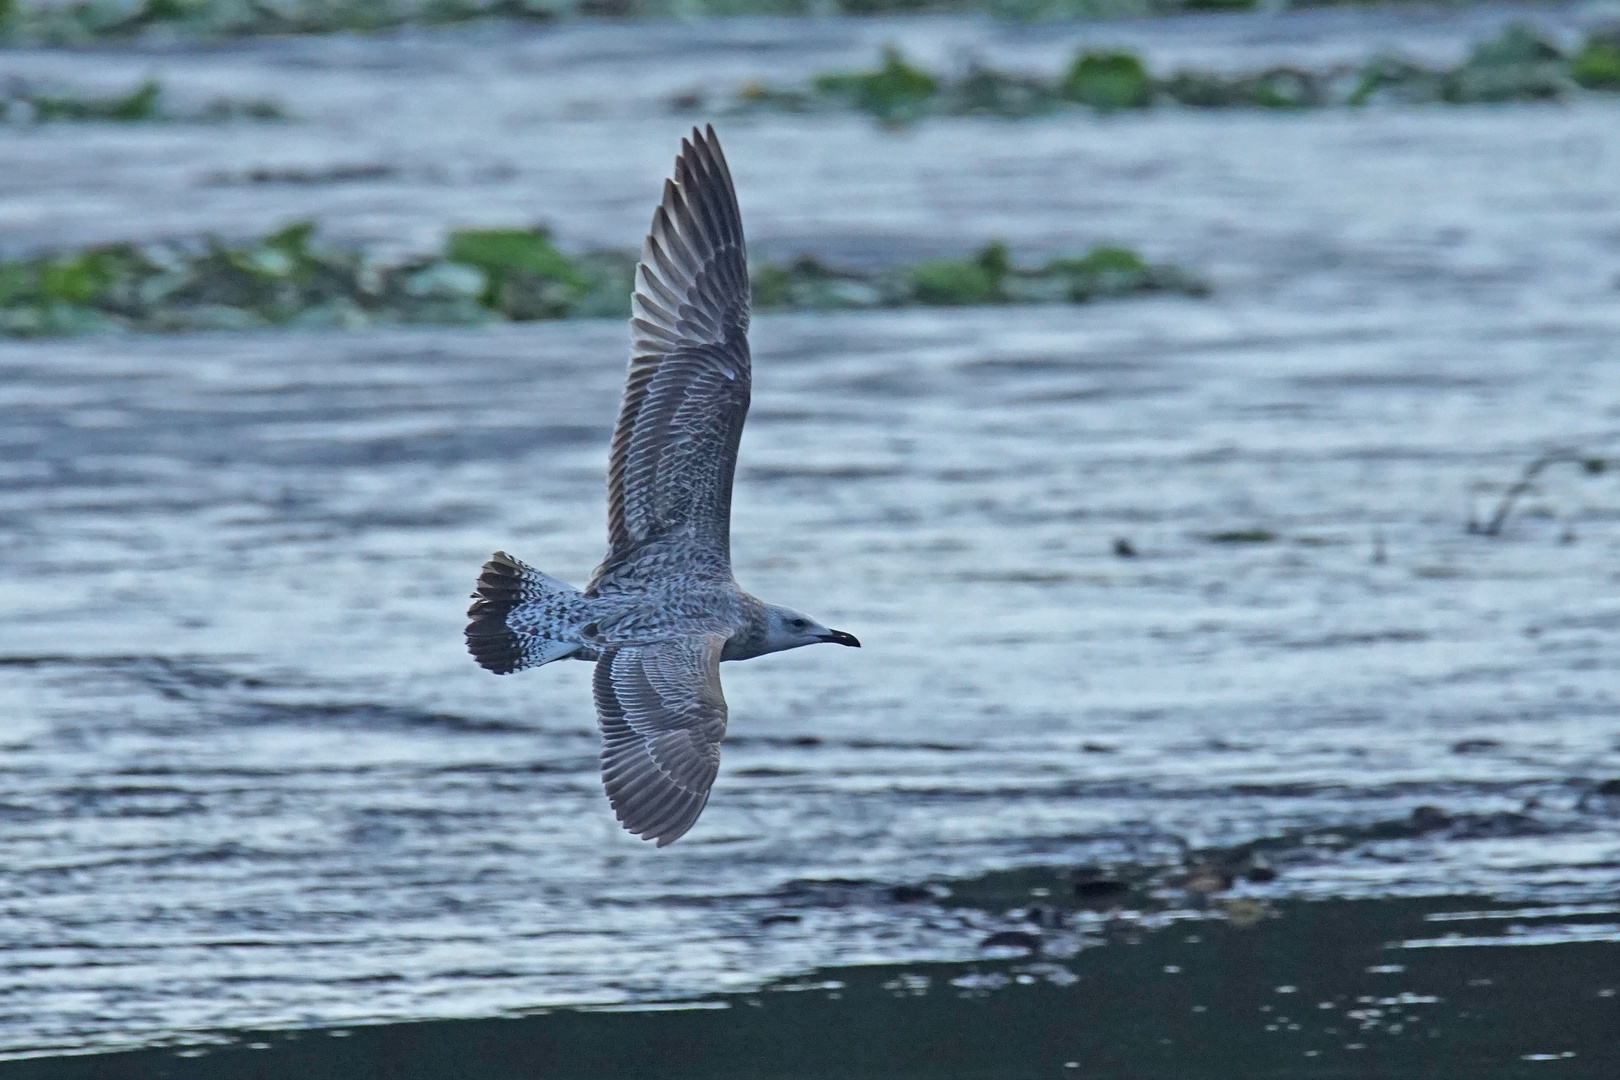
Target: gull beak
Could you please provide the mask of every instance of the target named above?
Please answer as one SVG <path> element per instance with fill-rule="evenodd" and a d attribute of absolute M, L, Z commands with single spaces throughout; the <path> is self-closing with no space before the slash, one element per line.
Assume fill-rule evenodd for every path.
<path fill-rule="evenodd" d="M 860 648 L 861 644 L 857 638 L 846 632 L 835 630 L 829 630 L 827 634 L 819 638 L 820 642 L 834 643 L 846 646 Z"/>

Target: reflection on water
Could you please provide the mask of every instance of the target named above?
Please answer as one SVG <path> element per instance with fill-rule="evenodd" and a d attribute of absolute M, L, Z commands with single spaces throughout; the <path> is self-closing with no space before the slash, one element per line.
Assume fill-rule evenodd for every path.
<path fill-rule="evenodd" d="M 991 958 L 958 964 L 923 963 L 824 969 L 743 994 L 719 995 L 688 1002 L 557 1011 L 523 1018 L 239 1034 L 211 1043 L 103 1057 L 0 1064 L 5 1080 L 283 1077 L 425 1080 L 464 1075 L 490 1080 L 525 1077 L 824 1077 L 881 1078 L 1090 1076 L 1118 1078 L 1343 1077 L 1596 1077 L 1620 1067 L 1620 975 L 1615 927 L 1596 937 L 1591 919 L 1620 911 L 1615 907 L 1525 909 L 1462 898 L 1260 904 L 1242 917 L 1218 910 L 1095 914 L 1076 932 L 1084 947 L 1058 957 L 1016 946 L 989 950 Z M 1068 906 L 1060 876 L 1030 870 L 1020 882 L 1040 881 L 1045 922 Z"/>

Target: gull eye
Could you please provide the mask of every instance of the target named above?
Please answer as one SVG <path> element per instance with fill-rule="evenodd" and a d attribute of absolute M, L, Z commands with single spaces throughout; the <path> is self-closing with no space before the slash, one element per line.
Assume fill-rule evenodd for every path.
<path fill-rule="evenodd" d="M 792 620 L 790 625 L 795 629 L 802 629 L 806 628 L 808 624 L 806 619 L 801 618 L 796 618 Z"/>

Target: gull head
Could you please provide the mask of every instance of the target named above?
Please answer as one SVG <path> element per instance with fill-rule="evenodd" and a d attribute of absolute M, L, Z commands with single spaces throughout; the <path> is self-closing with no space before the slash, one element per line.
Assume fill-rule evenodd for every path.
<path fill-rule="evenodd" d="M 807 615 L 784 607 L 766 606 L 762 653 L 776 652 L 818 643 L 832 643 L 859 648 L 861 643 L 850 633 L 829 629 Z"/>

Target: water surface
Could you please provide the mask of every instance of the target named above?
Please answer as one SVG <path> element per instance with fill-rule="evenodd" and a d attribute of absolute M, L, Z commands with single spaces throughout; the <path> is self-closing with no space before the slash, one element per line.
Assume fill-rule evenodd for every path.
<path fill-rule="evenodd" d="M 1032 254 L 1114 240 L 1212 274 L 1216 296 L 1086 306 L 760 317 L 755 324 L 756 391 L 738 478 L 733 547 L 744 586 L 858 634 L 864 650 L 803 650 L 725 669 L 733 722 L 713 803 L 688 838 L 659 853 L 620 832 L 600 792 L 585 664 L 495 679 L 464 655 L 459 632 L 476 567 L 496 547 L 579 583 L 602 555 L 604 453 L 623 369 L 626 330 L 613 322 L 343 333 L 259 333 L 0 344 L 0 813 L 4 826 L 0 1051 L 21 1055 L 139 1046 L 214 1033 L 494 1017 L 546 1007 L 660 1001 L 746 991 L 828 967 L 974 961 L 1004 912 L 892 901 L 893 892 L 1019 866 L 1176 868 L 1192 850 L 1277 836 L 1274 881 L 1237 883 L 1228 895 L 1268 902 L 1461 896 L 1532 905 L 1613 902 L 1620 841 L 1620 725 L 1614 714 L 1618 476 L 1554 468 L 1497 540 L 1464 532 L 1532 458 L 1553 446 L 1614 455 L 1620 402 L 1620 102 L 1592 98 L 1564 106 L 936 122 L 897 136 L 854 117 L 738 121 L 722 133 L 760 247 L 888 263 L 1003 236 Z M 746 69 L 739 26 L 691 32 L 693 51 L 655 68 L 656 29 L 584 29 L 492 41 L 489 32 L 261 43 L 186 52 L 6 54 L 90 82 L 146 71 L 283 96 L 304 119 L 286 126 L 37 129 L 0 132 L 8 245 L 255 229 L 311 215 L 336 236 L 422 250 L 451 225 L 552 221 L 568 244 L 633 244 L 684 123 L 657 104 L 709 58 Z M 1402 15 L 1228 23 L 1237 60 L 1343 32 L 1353 45 L 1403 32 Z M 376 161 L 398 167 L 392 180 L 334 184 L 234 183 L 243 168 Z M 1467 12 L 1414 30 L 1460 50 L 1485 16 Z M 774 923 L 785 902 L 836 881 L 868 883 Z M 565 74 L 596 113 L 533 96 Z M 870 28 L 832 23 L 846 56 L 865 56 Z M 1159 907 L 1193 903 L 1164 875 Z M 917 23 L 943 39 L 981 23 Z M 1612 958 L 1613 928 L 1585 932 Z"/>

